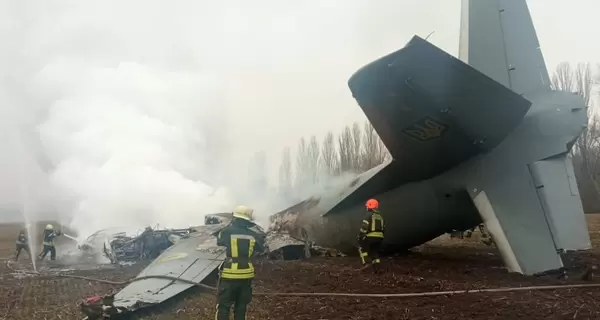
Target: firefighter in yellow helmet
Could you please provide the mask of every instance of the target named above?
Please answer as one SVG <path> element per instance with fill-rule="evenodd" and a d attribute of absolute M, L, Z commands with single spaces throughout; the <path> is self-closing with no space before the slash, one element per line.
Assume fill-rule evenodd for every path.
<path fill-rule="evenodd" d="M 228 320 L 231 308 L 233 305 L 234 313 L 234 320 L 244 320 L 246 317 L 246 309 L 252 298 L 252 280 L 256 274 L 251 259 L 255 254 L 264 251 L 264 235 L 257 230 L 253 230 L 254 225 L 253 218 L 253 210 L 245 206 L 240 205 L 234 208 L 232 222 L 218 233 L 217 240 L 217 245 L 226 247 L 226 253 L 227 257 L 220 268 L 220 276 L 218 288 L 216 320 Z"/>
<path fill-rule="evenodd" d="M 378 210 L 379 206 L 379 202 L 375 199 L 369 199 L 365 204 L 367 212 L 362 222 L 358 237 L 359 247 L 359 252 L 364 268 L 368 267 L 369 259 L 375 273 L 379 272 L 380 258 L 379 254 L 380 248 L 384 238 L 384 220 Z"/>
<path fill-rule="evenodd" d="M 43 249 L 39 256 L 39 259 L 42 260 L 45 258 L 48 253 L 50 253 L 50 259 L 55 261 L 56 257 L 56 251 L 54 241 L 56 237 L 61 235 L 60 231 L 54 231 L 54 225 L 48 224 L 45 229 L 43 235 Z"/>

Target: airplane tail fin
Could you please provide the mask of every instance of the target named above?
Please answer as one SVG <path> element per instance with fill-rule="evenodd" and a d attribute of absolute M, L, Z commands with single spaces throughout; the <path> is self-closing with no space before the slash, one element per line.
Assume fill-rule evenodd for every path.
<path fill-rule="evenodd" d="M 353 74 L 348 83 L 351 92 L 389 151 L 394 160 L 367 182 L 345 197 L 333 210 L 354 204 L 367 197 L 390 190 L 402 184 L 432 178 L 478 155 L 488 152 L 497 146 L 518 126 L 529 109 L 531 102 L 473 68 L 419 37 L 415 35 L 405 47 L 368 64 Z"/>
<path fill-rule="evenodd" d="M 526 94 L 537 90 L 550 88 L 550 80 L 532 20 L 525 0 L 463 0 L 461 15 L 461 28 L 459 52 L 460 59 L 488 76 L 519 94 Z"/>
<path fill-rule="evenodd" d="M 421 38 L 415 35 L 405 47 L 364 66 L 349 79 L 348 84 L 354 97 L 381 138 L 397 164 L 415 174 L 408 180 L 416 181 L 433 177 L 479 154 L 487 152 L 497 146 L 522 120 L 531 105 L 529 101 Z"/>

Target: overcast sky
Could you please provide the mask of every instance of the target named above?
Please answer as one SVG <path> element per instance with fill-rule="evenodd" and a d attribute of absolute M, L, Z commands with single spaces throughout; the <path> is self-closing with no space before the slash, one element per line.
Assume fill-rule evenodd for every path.
<path fill-rule="evenodd" d="M 6 141 L 28 141 L 24 158 L 44 152 L 56 168 L 50 172 L 50 180 L 68 194 L 69 210 L 89 211 L 93 203 L 123 202 L 117 190 L 135 189 L 156 183 L 172 190 L 182 187 L 182 194 L 194 194 L 198 201 L 188 204 L 191 212 L 209 188 L 189 183 L 196 180 L 215 181 L 232 181 L 245 174 L 245 160 L 258 150 L 267 150 L 272 173 L 277 169 L 281 148 L 295 145 L 299 137 L 314 134 L 321 136 L 330 130 L 339 131 L 347 124 L 365 119 L 345 84 L 351 74 L 366 63 L 400 48 L 415 34 L 424 37 L 434 31 L 429 40 L 451 54 L 458 54 L 460 0 L 377 0 L 284 1 L 278 0 L 237 1 L 79 0 L 32 1 L 0 0 L 0 87 L 2 154 L 15 154 L 15 144 Z M 540 0 L 528 0 L 547 65 L 551 71 L 561 61 L 600 62 L 600 40 L 592 35 L 600 6 L 595 0 Z M 0 200 L 14 199 L 15 163 L 23 163 L 19 158 L 2 157 L 0 173 Z M 150 194 L 164 194 L 164 189 L 142 190 L 135 197 L 140 203 Z M 16 140 L 7 139 L 16 125 L 23 135 Z M 175 197 L 159 205 L 163 207 L 183 201 Z M 156 171 L 165 172 L 166 168 L 172 171 L 167 177 L 157 175 Z M 30 142 L 39 136 L 41 143 Z M 122 208 L 137 208 L 134 203 Z"/>
<path fill-rule="evenodd" d="M 248 62 L 270 63 L 272 67 L 256 68 L 238 73 L 232 81 L 235 87 L 229 97 L 231 106 L 236 112 L 233 121 L 240 130 L 232 135 L 245 147 L 243 153 L 251 152 L 256 146 L 255 139 L 259 139 L 262 148 L 270 149 L 272 157 L 284 145 L 294 145 L 300 135 L 322 134 L 331 129 L 338 131 L 349 122 L 364 119 L 364 115 L 352 98 L 346 84 L 347 79 L 356 69 L 378 57 L 399 49 L 415 34 L 425 37 L 431 32 L 436 31 L 430 38 L 433 43 L 452 54 L 457 56 L 458 47 L 460 0 L 431 0 L 417 1 L 381 0 L 377 1 L 343 1 L 346 5 L 333 1 L 323 1 L 328 4 L 315 13 L 312 5 L 283 9 L 288 5 L 281 5 L 286 26 L 271 27 L 265 14 L 261 14 L 261 27 L 254 26 L 251 17 L 246 17 L 246 26 L 240 28 L 246 30 L 234 50 L 244 50 Z M 567 7 L 562 0 L 528 0 L 549 71 L 562 61 L 576 62 L 600 62 L 600 42 L 593 34 L 595 20 L 600 9 L 600 2 L 591 0 L 572 0 Z M 251 118 L 258 128 L 272 130 L 252 130 L 252 135 L 245 132 L 247 123 Z M 253 2 L 251 6 L 260 8 Z M 241 110 L 242 104 L 248 107 Z"/>

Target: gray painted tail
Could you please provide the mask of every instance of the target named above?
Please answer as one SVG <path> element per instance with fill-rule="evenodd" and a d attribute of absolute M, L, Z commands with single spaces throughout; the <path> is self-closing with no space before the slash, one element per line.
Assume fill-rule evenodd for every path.
<path fill-rule="evenodd" d="M 547 69 L 540 48 L 539 43 L 531 17 L 525 0 L 463 0 L 462 4 L 459 55 L 460 59 L 519 94 L 525 94 L 540 90 L 549 90 L 550 82 Z"/>

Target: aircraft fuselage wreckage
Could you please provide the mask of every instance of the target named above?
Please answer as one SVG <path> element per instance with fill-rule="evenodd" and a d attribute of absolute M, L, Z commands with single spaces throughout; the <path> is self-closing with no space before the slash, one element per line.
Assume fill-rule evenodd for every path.
<path fill-rule="evenodd" d="M 509 271 L 530 275 L 563 267 L 560 251 L 589 249 L 591 245 L 572 164 L 568 154 L 587 123 L 586 107 L 579 95 L 551 90 L 549 77 L 525 0 L 463 0 L 459 60 L 417 36 L 413 37 L 406 46 L 361 68 L 348 80 L 350 90 L 392 155 L 392 159 L 360 175 L 350 183 L 306 200 L 271 216 L 269 232 L 277 232 L 327 247 L 353 249 L 366 198 L 377 197 L 386 219 L 385 245 L 407 250 L 453 230 L 466 230 L 483 222 L 494 240 Z M 199 282 L 216 268 L 224 257 L 212 235 L 221 224 L 202 226 L 203 231 L 180 241 L 166 251 L 139 275 L 169 275 Z M 133 283 L 115 296 L 115 305 L 131 310 L 143 305 L 158 303 L 186 289 L 191 285 L 160 279 L 148 279 Z M 285 246 L 285 241 L 273 241 L 273 250 Z"/>
<path fill-rule="evenodd" d="M 406 250 L 452 230 L 465 230 L 483 222 L 494 240 L 509 271 L 529 275 L 562 268 L 561 251 L 589 249 L 591 245 L 572 164 L 568 153 L 587 124 L 586 105 L 577 94 L 551 90 L 549 77 L 525 0 L 464 0 L 462 6 L 460 49 L 460 61 L 424 40 L 416 36 L 402 49 L 372 62 L 355 73 L 349 80 L 350 90 L 392 155 L 392 160 L 364 173 L 344 189 L 306 201 L 273 216 L 271 221 L 288 224 L 291 234 L 303 234 L 309 239 L 324 246 L 343 247 L 353 245 L 365 200 L 371 197 L 379 199 L 386 222 L 385 244 Z"/>

